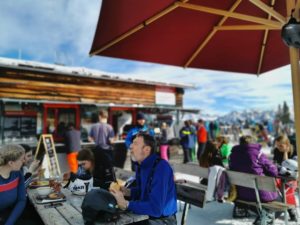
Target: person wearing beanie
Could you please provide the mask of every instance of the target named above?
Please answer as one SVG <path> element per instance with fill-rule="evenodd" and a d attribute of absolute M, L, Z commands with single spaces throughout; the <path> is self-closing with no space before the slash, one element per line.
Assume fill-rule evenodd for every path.
<path fill-rule="evenodd" d="M 154 131 L 145 124 L 146 120 L 145 121 L 145 116 L 142 112 L 138 112 L 136 116 L 136 126 L 131 129 L 127 134 L 125 141 L 126 148 L 129 149 L 130 149 L 130 147 L 134 138 L 135 138 L 137 134 L 141 132 L 146 133 L 154 137 Z M 131 162 L 131 167 L 132 171 L 135 171 L 135 164 L 132 160 Z"/>

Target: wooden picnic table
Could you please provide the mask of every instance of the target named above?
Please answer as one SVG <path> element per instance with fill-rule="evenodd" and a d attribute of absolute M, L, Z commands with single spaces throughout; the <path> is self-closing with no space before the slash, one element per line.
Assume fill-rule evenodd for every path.
<path fill-rule="evenodd" d="M 82 215 L 81 206 L 84 196 L 80 196 L 72 194 L 68 189 L 62 189 L 62 193 L 66 196 L 66 201 L 62 202 L 53 203 L 37 204 L 35 197 L 37 193 L 36 189 L 28 189 L 28 196 L 33 205 L 43 221 L 47 225 L 84 225 L 84 223 Z M 131 223 L 145 220 L 149 219 L 147 215 L 139 215 L 124 211 L 120 215 L 119 219 L 113 222 L 95 222 L 95 225 L 122 225 L 131 224 Z"/>

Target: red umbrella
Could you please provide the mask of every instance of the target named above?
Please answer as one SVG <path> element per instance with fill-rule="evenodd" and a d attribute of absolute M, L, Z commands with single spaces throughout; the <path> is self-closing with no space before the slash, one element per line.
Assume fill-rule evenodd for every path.
<path fill-rule="evenodd" d="M 179 66 L 258 74 L 285 65 L 289 64 L 289 53 L 280 36 L 280 30 L 286 19 L 281 15 L 286 15 L 285 1 L 277 0 L 273 8 L 269 6 L 271 1 L 250 0 L 203 0 L 185 1 L 163 0 L 103 0 L 100 17 L 90 55 L 98 54 L 105 56 L 152 62 Z M 267 13 L 272 13 L 272 17 Z"/>
<path fill-rule="evenodd" d="M 287 64 L 291 62 L 292 70 L 295 117 L 297 136 L 297 144 L 300 146 L 300 102 L 299 53 L 297 49 L 286 47 L 282 42 L 280 33 L 282 27 L 289 19 L 292 9 L 296 7 L 295 16 L 299 19 L 300 0 L 175 0 L 103 0 L 100 16 L 90 54 L 151 62 L 178 66 L 257 74 L 265 72 Z M 300 147 L 298 148 L 298 154 L 300 157 Z"/>

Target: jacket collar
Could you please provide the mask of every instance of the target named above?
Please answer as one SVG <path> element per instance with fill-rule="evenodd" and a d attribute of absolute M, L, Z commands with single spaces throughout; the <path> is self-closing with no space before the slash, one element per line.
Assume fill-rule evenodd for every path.
<path fill-rule="evenodd" d="M 147 168 L 152 167 L 155 160 L 156 160 L 157 156 L 156 154 L 151 154 L 146 158 L 144 159 L 140 165 L 141 168 Z"/>

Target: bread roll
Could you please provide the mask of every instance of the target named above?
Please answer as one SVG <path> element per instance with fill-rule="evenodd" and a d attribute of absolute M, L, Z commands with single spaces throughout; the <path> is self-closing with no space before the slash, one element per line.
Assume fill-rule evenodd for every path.
<path fill-rule="evenodd" d="M 113 182 L 110 184 L 110 188 L 108 189 L 113 190 L 120 191 L 120 186 L 117 182 Z"/>

